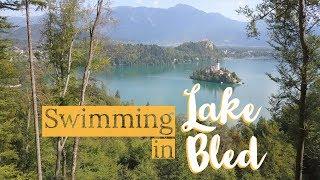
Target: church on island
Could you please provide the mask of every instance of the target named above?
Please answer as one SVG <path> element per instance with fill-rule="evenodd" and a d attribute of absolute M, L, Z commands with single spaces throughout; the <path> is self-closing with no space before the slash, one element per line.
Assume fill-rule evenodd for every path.
<path fill-rule="evenodd" d="M 221 68 L 219 62 L 217 62 L 207 67 L 194 71 L 190 77 L 190 78 L 195 80 L 206 81 L 210 82 L 219 83 L 240 84 L 241 82 L 240 78 L 233 72 L 231 72 L 225 68 Z"/>

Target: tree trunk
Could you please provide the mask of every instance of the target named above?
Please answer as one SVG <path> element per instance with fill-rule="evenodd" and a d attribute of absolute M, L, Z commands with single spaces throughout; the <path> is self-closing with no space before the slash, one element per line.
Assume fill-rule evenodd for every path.
<path fill-rule="evenodd" d="M 31 27 L 30 26 L 29 7 L 29 0 L 26 0 L 25 8 L 26 14 L 27 31 L 28 47 L 28 56 L 30 67 L 31 84 L 33 104 L 34 124 L 35 132 L 36 150 L 37 164 L 38 180 L 42 180 L 42 174 L 41 155 L 40 140 L 38 118 L 37 96 L 36 89 L 36 81 L 34 69 L 34 61 L 32 47 Z"/>
<path fill-rule="evenodd" d="M 70 77 L 72 61 L 72 53 L 74 41 L 75 35 L 70 44 L 68 55 L 68 67 L 66 80 L 64 85 L 63 92 L 61 93 L 61 97 L 63 100 L 65 96 L 68 88 Z M 61 166 L 62 154 L 62 153 L 64 150 L 64 143 L 62 147 L 60 147 L 62 142 L 64 139 L 63 137 L 59 137 L 57 143 L 57 148 L 56 153 L 57 153 L 56 157 L 56 161 L 55 178 L 58 179 L 60 175 Z M 67 138 L 66 136 L 65 138 Z M 64 167 L 65 169 L 65 166 Z M 65 174 L 65 171 L 64 172 Z"/>
<path fill-rule="evenodd" d="M 63 91 L 62 96 L 64 98 L 66 94 L 68 88 L 70 77 L 71 70 L 72 60 L 72 49 L 73 51 L 74 38 L 73 38 L 70 44 L 68 55 L 68 64 L 67 75 L 66 82 L 65 82 Z"/>
<path fill-rule="evenodd" d="M 60 173 L 61 169 L 61 161 L 63 157 L 62 158 L 62 153 L 64 149 L 66 141 L 67 141 L 67 137 L 59 137 L 57 143 L 56 150 L 57 148 L 56 153 L 56 160 L 55 175 L 55 179 L 61 179 Z M 65 171 L 64 172 L 65 174 Z"/>
<path fill-rule="evenodd" d="M 60 174 L 61 164 L 62 154 L 61 143 L 61 139 L 59 136 L 58 140 L 57 145 L 56 149 L 57 148 L 56 160 L 55 175 L 55 179 L 60 179 Z"/>
<path fill-rule="evenodd" d="M 85 101 L 85 94 L 87 86 L 89 82 L 90 73 L 91 65 L 94 53 L 95 34 L 96 28 L 99 22 L 98 23 L 102 9 L 103 4 L 103 0 L 98 0 L 97 6 L 96 15 L 94 22 L 91 28 L 90 29 L 90 41 L 89 54 L 87 63 L 83 77 L 82 89 L 81 94 L 80 106 L 83 106 Z M 80 138 L 78 137 L 76 137 L 74 141 L 73 152 L 72 173 L 71 171 L 72 180 L 76 179 L 75 178 L 76 172 L 77 160 L 79 145 Z"/>
<path fill-rule="evenodd" d="M 299 130 L 297 144 L 296 166 L 296 170 L 295 179 L 298 180 L 302 180 L 303 176 L 303 168 L 304 150 L 306 134 L 306 102 L 307 88 L 308 90 L 307 83 L 307 70 L 310 57 L 309 58 L 309 53 L 308 46 L 306 40 L 306 19 L 305 0 L 299 0 L 299 34 L 300 42 L 302 50 L 303 57 L 303 61 L 301 69 L 301 82 L 300 89 L 299 110 Z"/>
<path fill-rule="evenodd" d="M 62 171 L 63 169 L 62 175 L 63 173 L 63 178 L 66 179 L 67 175 L 67 159 L 66 150 L 64 147 L 62 151 L 63 157 L 63 168 Z"/>
<path fill-rule="evenodd" d="M 81 97 L 80 106 L 82 106 L 84 105 L 85 97 L 85 93 L 87 86 L 89 82 L 90 72 L 91 63 L 93 58 L 93 46 L 94 40 L 93 33 L 90 33 L 90 43 L 89 56 L 87 64 L 83 77 L 82 89 L 81 93 Z M 78 137 L 76 137 L 74 141 L 73 150 L 73 155 L 72 172 L 72 180 L 76 179 L 75 178 L 76 171 L 77 159 L 79 144 L 80 138 Z"/>
<path fill-rule="evenodd" d="M 76 137 L 74 141 L 73 150 L 73 159 L 72 164 L 71 179 L 74 180 L 75 180 L 76 172 L 77 160 L 77 156 L 79 145 L 79 141 L 80 141 L 79 137 Z"/>

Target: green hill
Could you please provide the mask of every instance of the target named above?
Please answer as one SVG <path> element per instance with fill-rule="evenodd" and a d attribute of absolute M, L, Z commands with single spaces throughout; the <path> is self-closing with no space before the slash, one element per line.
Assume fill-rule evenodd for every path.
<path fill-rule="evenodd" d="M 113 65 L 128 65 L 141 64 L 152 65 L 172 63 L 178 63 L 189 62 L 197 60 L 204 60 L 222 58 L 222 52 L 216 48 L 212 42 L 208 41 L 201 41 L 199 42 L 190 42 L 184 43 L 179 46 L 175 47 L 164 47 L 156 45 L 130 44 L 125 44 L 119 43 L 106 45 L 107 51 L 111 58 Z"/>

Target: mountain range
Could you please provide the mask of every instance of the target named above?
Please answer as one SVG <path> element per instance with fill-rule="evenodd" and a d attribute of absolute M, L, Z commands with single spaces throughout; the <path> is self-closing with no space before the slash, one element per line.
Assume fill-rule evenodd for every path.
<path fill-rule="evenodd" d="M 220 46 L 267 46 L 265 28 L 262 24 L 259 24 L 262 34 L 259 39 L 252 39 L 247 37 L 245 28 L 247 23 L 230 19 L 218 13 L 207 13 L 190 6 L 182 4 L 179 4 L 173 7 L 165 9 L 160 8 L 140 7 L 119 6 L 113 9 L 113 16 L 118 22 L 115 26 L 103 28 L 103 33 L 107 36 L 115 40 L 128 43 L 156 44 L 161 45 L 175 45 L 190 41 L 196 41 L 209 40 Z M 10 36 L 19 39 L 23 39 L 25 35 L 25 25 L 23 17 L 9 17 L 9 20 L 13 23 L 19 26 L 10 33 Z M 35 39 L 41 38 L 41 20 L 44 17 L 33 17 L 32 25 L 34 30 L 33 35 Z"/>

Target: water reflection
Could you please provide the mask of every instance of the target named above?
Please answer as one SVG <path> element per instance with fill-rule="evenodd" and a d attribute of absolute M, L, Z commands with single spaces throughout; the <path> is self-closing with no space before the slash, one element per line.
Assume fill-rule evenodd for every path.
<path fill-rule="evenodd" d="M 231 87 L 233 89 L 233 93 L 237 87 L 241 85 L 237 84 L 234 84 L 218 83 L 202 81 L 196 80 L 192 80 L 193 85 L 197 84 L 198 83 L 200 84 L 202 89 L 213 95 L 213 96 L 215 99 L 219 99 L 223 93 L 224 91 L 227 87 Z"/>
<path fill-rule="evenodd" d="M 154 75 L 161 74 L 166 72 L 171 71 L 175 69 L 175 65 L 168 64 L 164 64 L 162 65 L 153 66 L 143 65 L 137 66 L 133 66 L 127 67 L 129 66 L 123 66 L 113 67 L 110 71 L 106 72 L 107 74 L 108 75 L 114 77 L 112 78 L 125 77 L 139 77 L 147 75 Z"/>

